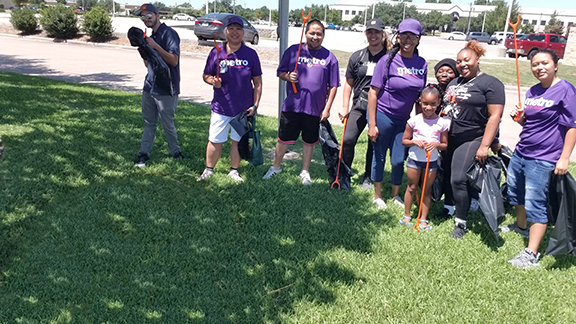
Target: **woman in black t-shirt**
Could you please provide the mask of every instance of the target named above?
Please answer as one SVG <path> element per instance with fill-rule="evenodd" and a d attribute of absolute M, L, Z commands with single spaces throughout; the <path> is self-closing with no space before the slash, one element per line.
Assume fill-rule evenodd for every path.
<path fill-rule="evenodd" d="M 376 18 L 369 21 L 366 26 L 365 34 L 369 45 L 364 49 L 354 52 L 349 60 L 346 73 L 346 81 L 343 88 L 343 105 L 339 113 L 341 121 L 348 117 L 345 133 L 342 145 L 342 158 L 345 164 L 351 167 L 354 157 L 354 149 L 358 139 L 367 124 L 367 96 L 374 69 L 379 59 L 391 48 L 391 44 L 384 30 L 384 24 L 381 19 Z M 371 182 L 370 177 L 371 173 L 372 155 L 373 151 L 369 140 L 368 143 L 365 165 L 365 172 L 362 183 L 363 189 L 371 190 Z M 350 97 L 353 92 L 352 110 L 349 110 L 350 104 Z"/>
<path fill-rule="evenodd" d="M 476 41 L 470 41 L 457 55 L 457 68 L 461 76 L 451 81 L 448 86 L 444 98 L 444 111 L 452 120 L 449 132 L 448 147 L 446 154 L 447 162 L 451 167 L 446 170 L 445 176 L 449 176 L 452 192 L 452 197 L 455 204 L 455 226 L 451 236 L 460 239 L 466 232 L 466 222 L 471 200 L 466 172 L 476 160 L 484 164 L 488 156 L 488 151 L 496 135 L 503 111 L 505 100 L 504 85 L 497 79 L 480 71 L 479 66 L 480 57 L 484 55 L 485 51 Z"/>

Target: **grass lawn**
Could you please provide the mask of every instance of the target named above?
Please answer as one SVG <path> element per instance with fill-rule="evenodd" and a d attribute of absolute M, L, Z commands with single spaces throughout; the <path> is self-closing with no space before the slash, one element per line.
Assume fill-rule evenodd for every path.
<path fill-rule="evenodd" d="M 140 95 L 8 73 L 0 73 L 0 135 L 6 148 L 0 166 L 0 323 L 575 323 L 576 310 L 570 301 L 575 299 L 576 258 L 544 256 L 540 267 L 521 272 L 505 263 L 525 247 L 526 242 L 515 233 L 505 233 L 497 242 L 477 212 L 472 214 L 469 223 L 470 232 L 459 242 L 448 237 L 454 222 L 432 218 L 433 231 L 420 233 L 397 222 L 403 211 L 389 201 L 389 209 L 379 212 L 372 204 L 372 194 L 355 185 L 350 192 L 330 190 L 320 150 L 316 149 L 311 169 L 314 185 L 306 187 L 299 182 L 300 160 L 285 162 L 283 173 L 268 181 L 260 180 L 272 161 L 256 168 L 243 161 L 239 170 L 247 181 L 238 184 L 225 177 L 230 163 L 226 149 L 212 179 L 199 183 L 195 181 L 203 169 L 210 108 L 186 102 L 179 103 L 176 121 L 183 153 L 194 157 L 191 161 L 169 159 L 163 134 L 160 130 L 148 167 L 140 169 L 133 167 L 141 134 Z M 276 133 L 276 118 L 259 118 L 265 154 L 274 148 Z M 360 182 L 362 164 L 358 158 L 353 166 L 355 183 Z M 363 156 L 368 142 L 361 137 L 356 156 Z M 438 213 L 442 205 L 435 204 L 431 214 Z M 514 221 L 509 213 L 505 223 Z M 301 152 L 300 143 L 293 150 Z"/>

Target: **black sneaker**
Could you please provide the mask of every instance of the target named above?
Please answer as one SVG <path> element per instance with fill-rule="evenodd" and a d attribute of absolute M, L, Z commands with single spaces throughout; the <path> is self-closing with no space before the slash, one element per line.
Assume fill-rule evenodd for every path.
<path fill-rule="evenodd" d="M 449 235 L 453 238 L 458 239 L 462 239 L 464 235 L 467 231 L 466 226 L 463 224 L 457 223 L 459 224 L 456 224 L 451 234 Z"/>
<path fill-rule="evenodd" d="M 190 158 L 184 155 L 179 151 L 179 152 L 175 153 L 177 154 L 171 155 L 172 158 L 177 159 L 181 159 L 190 160 Z"/>
<path fill-rule="evenodd" d="M 136 161 L 135 164 L 136 167 L 143 167 L 145 166 L 147 161 L 149 160 L 149 156 L 148 155 L 143 153 L 139 153 Z"/>

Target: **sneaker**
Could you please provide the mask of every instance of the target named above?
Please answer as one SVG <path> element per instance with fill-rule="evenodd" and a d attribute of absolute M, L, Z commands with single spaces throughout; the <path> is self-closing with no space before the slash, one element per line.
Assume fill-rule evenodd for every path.
<path fill-rule="evenodd" d="M 213 169 L 210 169 L 206 168 L 201 175 L 197 180 L 197 181 L 201 181 L 206 179 L 212 176 L 214 172 Z"/>
<path fill-rule="evenodd" d="M 190 158 L 184 155 L 179 151 L 175 154 L 170 156 L 175 159 L 180 159 L 191 160 Z"/>
<path fill-rule="evenodd" d="M 470 210 L 475 212 L 476 211 L 479 209 L 479 201 L 476 199 L 473 198 L 471 199 Z"/>
<path fill-rule="evenodd" d="M 451 234 L 449 235 L 453 238 L 458 239 L 462 239 L 467 230 L 465 225 L 460 223 L 456 223 L 454 228 Z"/>
<path fill-rule="evenodd" d="M 149 156 L 147 154 L 143 153 L 139 153 L 136 161 L 135 164 L 136 167 L 143 167 L 145 166 L 147 161 L 149 160 Z"/>
<path fill-rule="evenodd" d="M 274 168 L 274 166 L 271 166 L 263 177 L 264 180 L 270 179 L 273 176 L 282 172 L 282 170 L 281 168 L 277 169 Z"/>
<path fill-rule="evenodd" d="M 514 266 L 521 269 L 525 269 L 531 267 L 537 266 L 539 265 L 540 253 L 534 254 L 530 249 L 526 248 L 524 250 L 520 252 L 517 256 L 507 262 Z"/>
<path fill-rule="evenodd" d="M 312 181 L 310 176 L 309 171 L 305 170 L 302 170 L 300 174 L 300 175 L 302 182 L 303 185 L 312 185 Z"/>
<path fill-rule="evenodd" d="M 528 227 L 525 229 L 520 229 L 518 226 L 516 220 L 514 223 L 506 226 L 499 227 L 498 230 L 503 233 L 511 232 L 515 232 L 519 234 L 521 237 L 525 238 L 529 238 L 529 236 L 530 228 Z"/>
<path fill-rule="evenodd" d="M 228 177 L 229 177 L 235 181 L 238 182 L 243 182 L 244 180 L 239 174 L 238 170 L 232 170 L 228 173 Z"/>
<path fill-rule="evenodd" d="M 403 208 L 405 208 L 404 202 L 400 196 L 396 196 L 392 198 L 394 204 L 395 204 Z"/>
<path fill-rule="evenodd" d="M 361 185 L 364 190 L 368 190 L 368 191 L 372 190 L 372 182 L 370 178 L 370 177 L 365 176 L 363 180 Z"/>
<path fill-rule="evenodd" d="M 382 198 L 378 198 L 373 200 L 373 204 L 379 209 L 386 209 L 387 207 L 386 203 L 384 202 Z"/>

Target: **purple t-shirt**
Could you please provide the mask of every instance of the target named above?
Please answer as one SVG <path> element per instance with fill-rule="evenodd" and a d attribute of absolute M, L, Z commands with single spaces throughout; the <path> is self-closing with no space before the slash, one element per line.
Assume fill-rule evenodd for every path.
<path fill-rule="evenodd" d="M 564 141 L 564 137 L 568 128 L 576 127 L 576 90 L 574 86 L 565 80 L 561 80 L 550 88 L 544 88 L 539 84 L 535 85 L 528 90 L 524 104 L 524 112 L 526 119 L 525 123 L 520 135 L 520 140 L 516 147 L 517 152 L 526 157 L 556 163 L 560 157 L 563 149 Z"/>
<path fill-rule="evenodd" d="M 299 93 L 294 93 L 292 83 L 288 82 L 286 84 L 287 96 L 282 107 L 282 112 L 290 112 L 303 113 L 314 116 L 320 116 L 325 107 L 329 88 L 340 86 L 340 76 L 338 62 L 335 56 L 328 50 L 323 47 L 317 50 L 308 50 L 305 44 L 302 44 L 297 71 L 297 77 L 298 81 L 296 85 Z M 286 72 L 290 72 L 294 71 L 298 49 L 298 43 L 288 48 L 284 53 L 277 69 L 277 75 Z"/>
<path fill-rule="evenodd" d="M 383 56 L 378 62 L 370 85 L 381 89 L 377 98 L 377 109 L 392 118 L 407 120 L 417 99 L 418 91 L 426 85 L 427 77 L 427 62 L 422 57 L 415 55 L 411 58 L 404 58 L 398 52 L 393 58 L 390 64 L 387 77 L 386 70 L 386 66 L 389 55 Z"/>
<path fill-rule="evenodd" d="M 252 78 L 263 75 L 260 62 L 257 52 L 243 44 L 238 50 L 230 54 L 226 54 L 226 46 L 222 46 L 219 54 L 220 62 L 220 70 L 219 74 L 221 81 L 221 88 L 213 88 L 214 96 L 211 105 L 212 111 L 221 115 L 232 117 L 253 106 L 254 102 Z M 204 71 L 204 74 L 216 76 L 216 48 L 213 48 L 209 54 Z"/>

